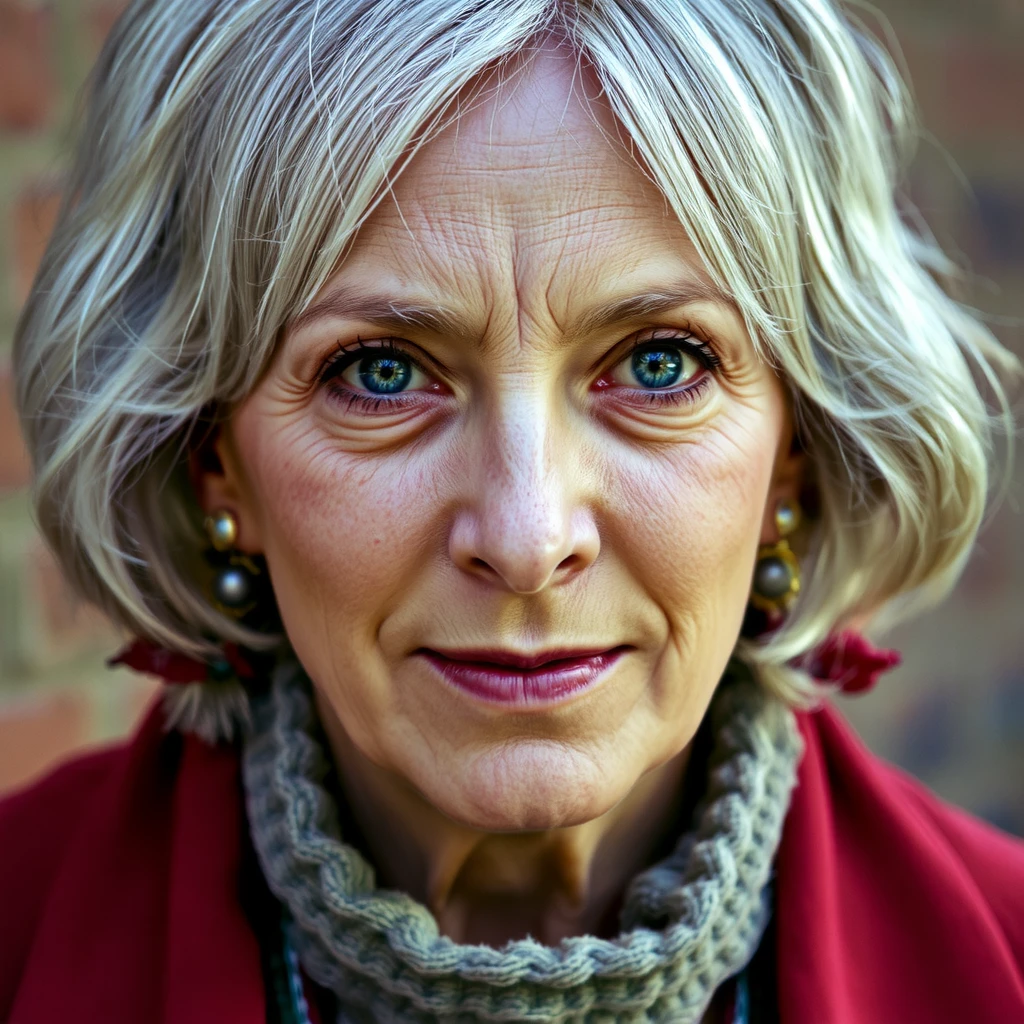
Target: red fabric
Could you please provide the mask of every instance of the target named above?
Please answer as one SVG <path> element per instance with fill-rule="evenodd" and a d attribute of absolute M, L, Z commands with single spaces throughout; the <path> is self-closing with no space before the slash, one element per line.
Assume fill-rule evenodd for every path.
<path fill-rule="evenodd" d="M 15 1024 L 264 1024 L 265 1010 L 258 946 L 239 904 L 237 882 L 245 825 L 236 749 L 164 733 L 156 704 L 130 744 L 78 759 L 0 804 L 0 1019 Z M 943 804 L 912 780 L 867 753 L 832 708 L 798 716 L 806 746 L 777 861 L 778 989 L 782 1024 L 948 1024 L 1024 1021 L 1024 845 Z"/>
<path fill-rule="evenodd" d="M 208 668 L 205 663 L 182 654 L 158 647 L 143 639 L 136 639 L 107 661 L 108 668 L 123 665 L 139 672 L 156 676 L 170 684 L 204 683 L 208 675 Z"/>
<path fill-rule="evenodd" d="M 807 670 L 818 681 L 836 683 L 844 692 L 859 693 L 870 690 L 877 682 L 880 674 L 899 665 L 903 658 L 896 650 L 876 648 L 861 634 L 851 629 L 831 636 L 812 653 L 808 661 Z"/>
<path fill-rule="evenodd" d="M 831 706 L 811 715 L 798 715 L 806 747 L 777 860 L 777 932 L 779 999 L 782 1022 L 941 1024 L 1024 1021 L 1024 844 L 940 802 L 914 780 L 869 754 Z"/>
<path fill-rule="evenodd" d="M 224 1024 L 265 1021 L 258 945 L 239 904 L 237 882 L 244 825 L 237 753 L 231 747 L 213 748 L 197 738 L 163 733 L 163 714 L 157 701 L 131 743 L 69 763 L 32 788 L 0 802 L 0 1019 L 15 1024 Z"/>
<path fill-rule="evenodd" d="M 108 667 L 123 665 L 143 673 L 153 675 L 172 685 L 179 685 L 206 682 L 210 675 L 210 665 L 206 662 L 155 645 L 141 638 L 137 638 L 107 662 Z M 223 647 L 224 659 L 238 677 L 244 679 L 253 678 L 254 671 L 235 643 L 226 643 Z"/>

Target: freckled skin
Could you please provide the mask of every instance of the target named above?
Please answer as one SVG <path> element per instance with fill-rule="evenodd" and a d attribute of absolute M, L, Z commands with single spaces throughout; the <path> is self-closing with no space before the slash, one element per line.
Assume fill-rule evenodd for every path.
<path fill-rule="evenodd" d="M 601 101 L 583 98 L 572 60 L 546 47 L 521 75 L 420 151 L 361 231 L 349 256 L 324 289 L 353 288 L 446 305 L 478 327 L 470 337 L 446 337 L 416 328 L 401 337 L 435 361 L 416 381 L 421 403 L 398 412 L 349 410 L 316 376 L 339 342 L 397 336 L 356 321 L 334 319 L 288 331 L 262 384 L 236 411 L 217 445 L 225 468 L 204 481 L 204 503 L 234 510 L 241 521 L 240 547 L 265 553 L 287 632 L 311 678 L 356 817 L 385 879 L 431 902 L 447 932 L 465 940 L 498 941 L 527 930 L 550 939 L 592 928 L 672 812 L 691 742 L 740 630 L 758 543 L 775 539 L 771 512 L 779 498 L 796 496 L 801 465 L 780 383 L 757 359 L 738 312 L 710 301 L 565 341 L 562 332 L 581 312 L 602 301 L 707 278 L 692 245 L 629 153 L 610 140 L 623 133 Z M 505 647 L 521 650 L 632 646 L 597 686 L 548 711 L 487 706 L 448 686 L 415 652 L 418 648 Z M 644 328 L 685 330 L 692 321 L 713 341 L 723 365 L 692 405 L 657 407 L 634 400 L 643 388 L 628 376 L 628 339 Z M 504 908 L 486 928 L 472 911 L 487 906 L 486 880 L 501 875 L 501 893 L 519 892 L 523 921 Z M 554 910 L 550 872 L 573 910 Z M 617 387 L 594 386 L 614 373 Z M 478 870 L 497 861 L 509 871 Z"/>

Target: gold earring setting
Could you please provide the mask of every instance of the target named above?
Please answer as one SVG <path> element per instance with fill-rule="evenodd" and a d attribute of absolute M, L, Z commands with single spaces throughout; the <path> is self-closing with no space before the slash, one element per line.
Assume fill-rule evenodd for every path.
<path fill-rule="evenodd" d="M 788 609 L 800 592 L 800 569 L 798 561 L 785 538 L 796 530 L 800 523 L 800 509 L 796 503 L 785 500 L 780 502 L 775 511 L 775 521 L 780 537 L 776 543 L 760 546 L 755 567 L 750 602 L 759 611 L 770 613 L 780 613 Z"/>
<path fill-rule="evenodd" d="M 229 510 L 218 510 L 207 517 L 203 523 L 214 554 L 210 559 L 216 568 L 212 583 L 213 597 L 219 609 L 235 618 L 242 618 L 254 609 L 257 602 L 258 578 L 261 574 L 260 570 L 248 556 L 234 548 L 238 535 L 238 521 Z"/>

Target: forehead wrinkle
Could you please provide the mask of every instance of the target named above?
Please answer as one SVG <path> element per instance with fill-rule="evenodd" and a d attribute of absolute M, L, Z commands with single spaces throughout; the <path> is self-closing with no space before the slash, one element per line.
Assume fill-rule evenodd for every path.
<path fill-rule="evenodd" d="M 575 297 L 596 293 L 602 280 L 623 276 L 637 267 L 624 251 L 603 258 L 592 250 L 609 249 L 605 233 L 564 231 L 536 242 L 525 241 L 514 223 L 500 225 L 500 233 L 496 224 L 484 226 L 475 218 L 462 218 L 431 226 L 431 232 L 439 241 L 435 247 L 413 234 L 414 247 L 388 245 L 387 237 L 398 225 L 383 225 L 383 234 L 370 239 L 370 247 L 382 249 L 385 261 L 401 276 L 428 283 L 428 292 L 445 296 L 437 305 L 467 311 L 448 322 L 423 316 L 418 319 L 428 328 L 463 337 L 471 335 L 484 344 L 494 339 L 495 324 L 505 324 L 503 332 L 517 335 L 519 347 L 526 345 L 545 311 L 561 343 L 568 344 L 624 321 L 648 318 L 696 302 L 709 302 L 736 308 L 731 297 L 717 290 L 702 274 L 687 271 L 686 264 L 673 259 L 674 269 L 664 286 L 637 287 L 637 293 L 605 303 L 563 324 L 577 304 Z M 530 252 L 540 249 L 544 277 L 530 284 Z M 614 240 L 621 237 L 613 225 L 604 225 Z M 426 221 L 431 219 L 429 209 L 420 209 Z M 565 263 L 576 264 L 562 270 Z M 564 290 L 556 302 L 557 291 Z"/>
<path fill-rule="evenodd" d="M 523 346 L 536 331 L 571 340 L 611 325 L 615 316 L 635 318 L 669 308 L 672 296 L 636 298 L 581 315 L 577 311 L 595 291 L 609 295 L 608 280 L 624 279 L 652 256 L 668 257 L 669 272 L 648 280 L 653 288 L 667 288 L 680 277 L 702 276 L 691 256 L 673 260 L 689 249 L 687 236 L 666 230 L 666 196 L 652 185 L 644 167 L 601 124 L 605 109 L 579 93 L 585 75 L 577 58 L 566 89 L 566 77 L 558 73 L 557 93 L 549 87 L 552 75 L 524 78 L 519 72 L 487 91 L 485 101 L 468 103 L 470 109 L 420 150 L 365 225 L 364 242 L 384 256 L 376 276 L 371 259 L 368 276 L 378 278 L 374 291 L 390 277 L 399 288 L 415 284 L 462 311 L 460 318 L 476 335 L 484 317 L 490 328 L 480 342 L 502 334 Z M 724 298 L 692 287 L 674 303 Z M 543 183 L 522 175 L 523 167 L 544 170 Z M 517 159 L 502 161 L 498 152 L 507 153 L 513 146 Z M 547 108 L 529 100 L 552 98 Z M 497 161 L 482 159 L 490 148 Z M 573 153 L 591 157 L 581 163 Z M 563 101 L 555 124 L 558 99 Z"/>
<path fill-rule="evenodd" d="M 379 261 L 400 278 L 406 277 L 420 280 L 442 292 L 454 292 L 471 302 L 472 297 L 466 286 L 472 282 L 485 283 L 487 278 L 501 273 L 503 268 L 499 253 L 503 246 L 495 244 L 495 237 L 501 228 L 496 217 L 483 217 L 457 212 L 440 211 L 414 197 L 415 208 L 405 222 L 406 232 L 401 232 L 396 224 L 378 221 L 373 234 L 368 236 L 360 256 L 377 250 Z M 410 232 L 409 219 L 415 227 Z"/>

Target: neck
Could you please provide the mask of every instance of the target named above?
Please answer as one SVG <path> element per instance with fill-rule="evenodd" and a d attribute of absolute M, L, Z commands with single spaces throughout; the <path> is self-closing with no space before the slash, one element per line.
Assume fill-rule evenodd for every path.
<path fill-rule="evenodd" d="M 543 831 L 506 833 L 482 831 L 451 820 L 432 807 L 413 788 L 370 762 L 354 747 L 327 703 L 317 695 L 315 701 L 339 771 L 339 782 L 350 819 L 351 840 L 362 848 L 376 868 L 378 886 L 404 891 L 426 905 L 436 917 L 441 933 L 462 944 L 482 943 L 497 947 L 527 936 L 550 946 L 571 935 L 611 936 L 618 933 L 617 914 L 625 888 L 631 878 L 670 849 L 682 828 L 690 800 L 683 796 L 690 747 L 641 778 L 626 797 L 602 816 L 580 825 Z"/>

